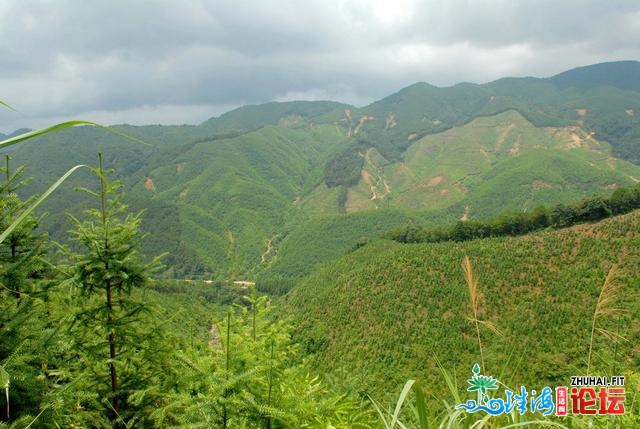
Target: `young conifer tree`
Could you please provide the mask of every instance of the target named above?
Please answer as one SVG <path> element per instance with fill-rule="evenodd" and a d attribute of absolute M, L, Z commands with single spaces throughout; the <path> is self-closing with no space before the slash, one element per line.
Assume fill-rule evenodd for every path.
<path fill-rule="evenodd" d="M 89 219 L 81 221 L 70 215 L 76 229 L 71 231 L 73 239 L 82 251 L 72 255 L 71 276 L 80 297 L 81 307 L 77 310 L 74 331 L 77 346 L 84 361 L 83 370 L 93 372 L 88 378 L 96 383 L 88 388 L 94 392 L 100 392 L 103 402 L 108 402 L 107 412 L 112 424 L 116 427 L 125 425 L 128 420 L 137 419 L 138 409 L 129 403 L 128 399 L 135 390 L 142 389 L 149 380 L 149 372 L 141 367 L 149 362 L 138 357 L 150 351 L 141 349 L 148 339 L 139 325 L 146 306 L 135 292 L 149 283 L 151 273 L 159 266 L 158 257 L 149 263 L 145 262 L 139 250 L 142 235 L 140 231 L 141 214 L 129 214 L 121 200 L 118 183 L 110 183 L 106 178 L 100 155 L 100 165 L 94 171 L 98 176 L 100 184 L 98 193 L 87 191 L 97 199 L 98 207 L 85 211 Z"/>
<path fill-rule="evenodd" d="M 45 234 L 37 232 L 39 220 L 33 216 L 29 216 L 0 245 L 0 264 L 2 268 L 0 275 L 0 281 L 17 299 L 21 298 L 21 293 L 31 285 L 34 279 L 40 278 L 45 269 L 45 265 L 43 257 L 47 250 Z M 24 170 L 23 166 L 12 173 L 10 166 L 10 157 L 5 155 L 5 165 L 4 169 L 5 181 L 0 186 L 0 232 L 7 228 L 25 208 L 27 204 L 15 192 L 27 182 L 19 180 Z"/>
<path fill-rule="evenodd" d="M 14 420 L 23 414 L 35 411 L 44 392 L 43 385 L 37 381 L 39 361 L 36 344 L 44 329 L 41 320 L 42 307 L 39 298 L 41 290 L 41 280 L 45 273 L 47 265 L 45 255 L 48 249 L 46 235 L 37 231 L 39 220 L 33 216 L 28 216 L 0 245 L 0 387 L 2 391 L 0 398 L 0 420 Z M 15 192 L 26 183 L 20 179 L 25 168 L 11 169 L 9 156 L 5 156 L 4 169 L 0 168 L 5 179 L 0 182 L 0 231 L 4 231 L 24 211 L 27 203 Z"/>

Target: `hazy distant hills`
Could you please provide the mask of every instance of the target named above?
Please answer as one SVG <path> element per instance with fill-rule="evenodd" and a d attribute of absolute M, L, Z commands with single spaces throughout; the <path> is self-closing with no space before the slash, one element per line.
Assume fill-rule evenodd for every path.
<path fill-rule="evenodd" d="M 151 233 L 145 244 L 149 253 L 170 252 L 168 274 L 179 277 L 210 276 L 219 278 L 254 277 L 270 273 L 281 278 L 296 278 L 310 273 L 316 265 L 339 256 L 360 242 L 408 222 L 432 224 L 493 215 L 503 210 L 528 211 L 537 205 L 571 201 L 594 194 L 608 194 L 617 187 L 640 181 L 640 78 L 638 62 L 628 61 L 577 68 L 550 78 L 507 78 L 481 85 L 466 83 L 443 89 L 419 82 L 361 109 L 331 101 L 274 103 L 239 108 L 197 126 L 120 126 L 116 127 L 149 143 L 148 147 L 134 144 L 100 130 L 81 127 L 19 146 L 12 154 L 15 164 L 27 164 L 33 182 L 27 190 L 38 192 L 76 163 L 95 163 L 97 151 L 104 151 L 107 162 L 124 184 L 132 209 L 146 209 L 144 228 Z M 68 187 L 49 203 L 47 225 L 57 238 L 69 227 L 63 212 L 79 210 L 84 197 Z M 78 176 L 75 184 L 85 184 L 86 177 Z"/>
<path fill-rule="evenodd" d="M 624 90 L 640 91 L 640 62 L 636 61 L 622 61 L 618 62 L 611 62 L 576 68 L 556 75 L 547 80 L 560 87 L 567 88 L 572 87 L 584 90 L 600 86 L 609 86 Z"/>
<path fill-rule="evenodd" d="M 337 120 L 344 109 L 352 108 L 351 106 L 340 103 L 328 101 L 296 101 L 280 103 L 275 102 L 257 105 L 244 106 L 226 113 L 218 117 L 209 119 L 200 126 L 212 130 L 215 134 L 227 132 L 247 132 L 268 125 L 291 127 L 304 121 L 325 123 Z"/>

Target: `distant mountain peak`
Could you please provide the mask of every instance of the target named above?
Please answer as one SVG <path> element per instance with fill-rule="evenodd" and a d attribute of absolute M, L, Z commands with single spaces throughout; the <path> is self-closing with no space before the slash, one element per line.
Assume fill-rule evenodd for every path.
<path fill-rule="evenodd" d="M 601 86 L 610 86 L 625 90 L 640 91 L 640 61 L 628 60 L 626 61 L 608 62 L 579 67 L 560 73 L 548 79 L 551 82 L 560 87 L 574 87 L 583 90 Z"/>
<path fill-rule="evenodd" d="M 248 105 L 242 106 L 206 121 L 202 125 L 206 127 L 213 127 L 229 131 L 245 131 L 259 128 L 266 125 L 277 125 L 282 118 L 293 116 L 299 116 L 307 120 L 315 120 L 326 121 L 327 116 L 331 117 L 332 113 L 342 111 L 346 108 L 353 108 L 353 106 L 333 101 L 286 101 L 282 102 L 272 102 L 256 105 Z"/>

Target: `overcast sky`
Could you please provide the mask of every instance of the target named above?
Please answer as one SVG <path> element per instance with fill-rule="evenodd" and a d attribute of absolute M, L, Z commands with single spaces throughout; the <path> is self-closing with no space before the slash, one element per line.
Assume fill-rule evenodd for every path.
<path fill-rule="evenodd" d="M 577 66 L 613 60 L 640 59 L 640 1 L 504 0 L 189 0 L 171 1 L 153 0 L 65 1 L 0 0 L 0 99 L 13 105 L 19 112 L 0 109 L 0 132 L 9 132 L 19 127 L 39 127 L 70 118 L 93 120 L 106 124 L 198 123 L 243 104 L 299 99 L 330 99 L 362 106 L 420 80 L 444 87 L 463 81 L 482 83 L 506 76 L 529 76 L 546 77 Z"/>

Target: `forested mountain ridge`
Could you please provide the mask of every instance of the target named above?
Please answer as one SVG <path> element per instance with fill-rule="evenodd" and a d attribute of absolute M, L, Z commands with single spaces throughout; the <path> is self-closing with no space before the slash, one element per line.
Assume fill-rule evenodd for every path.
<path fill-rule="evenodd" d="M 3 390 L 0 426 L 19 427 L 337 427 L 370 429 L 387 423 L 384 410 L 404 384 L 393 419 L 400 414 L 404 427 L 443 425 L 455 427 L 551 424 L 585 427 L 607 421 L 619 426 L 637 427 L 640 321 L 638 274 L 640 259 L 640 165 L 622 149 L 638 148 L 636 110 L 639 93 L 623 82 L 609 86 L 605 75 L 622 76 L 636 65 L 632 62 L 567 72 L 560 79 L 509 78 L 483 85 L 462 84 L 446 89 L 418 83 L 362 109 L 334 102 L 292 102 L 243 107 L 196 126 L 118 126 L 113 128 L 77 127 L 4 150 L 0 191 L 0 304 L 0 386 Z M 471 367 L 475 378 L 481 372 L 499 377 L 503 388 L 567 385 L 573 374 L 627 376 L 626 415 L 558 418 L 537 415 L 512 412 L 492 420 L 457 409 Z M 44 214 L 24 216 L 37 195 L 73 165 L 82 170 L 49 197 Z"/>
<path fill-rule="evenodd" d="M 242 107 L 196 126 L 119 126 L 115 128 L 148 142 L 149 146 L 137 145 L 96 129 L 81 127 L 21 145 L 12 154 L 15 163 L 26 165 L 33 182 L 25 192 L 40 192 L 74 163 L 95 163 L 95 153 L 103 151 L 107 167 L 113 167 L 125 186 L 132 209 L 146 209 L 143 228 L 152 234 L 146 244 L 147 253 L 170 252 L 168 276 L 229 278 L 258 276 L 275 268 L 279 276 L 296 278 L 309 273 L 315 264 L 337 257 L 356 244 L 407 222 L 431 224 L 492 216 L 504 210 L 528 211 L 540 204 L 567 202 L 595 194 L 610 194 L 615 187 L 632 185 L 640 179 L 640 121 L 640 94 L 634 85 L 638 63 L 633 61 L 581 67 L 550 78 L 507 78 L 481 85 L 465 83 L 443 89 L 419 82 L 362 109 L 334 102 L 287 102 Z M 63 212 L 82 202 L 69 186 L 44 208 L 50 213 L 45 223 L 55 238 L 70 227 Z M 301 245 L 307 247 L 307 254 L 318 254 L 318 259 L 301 265 L 295 256 Z"/>

